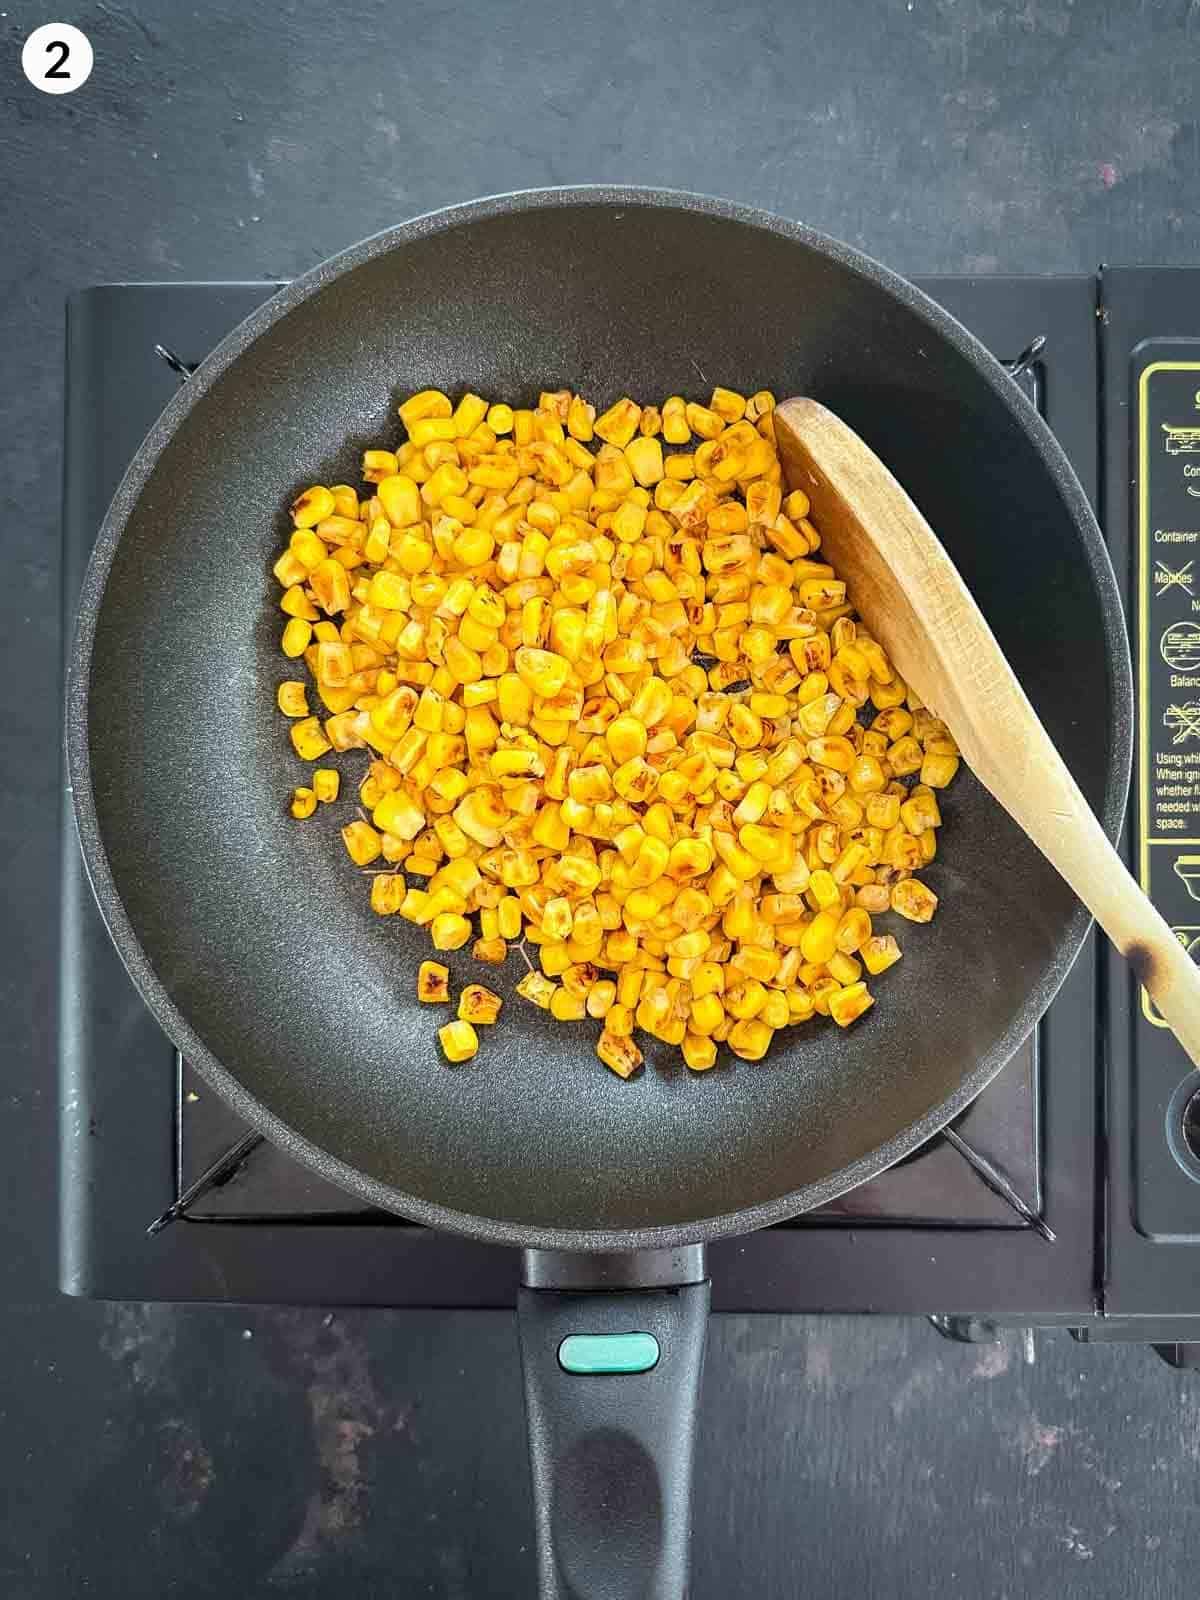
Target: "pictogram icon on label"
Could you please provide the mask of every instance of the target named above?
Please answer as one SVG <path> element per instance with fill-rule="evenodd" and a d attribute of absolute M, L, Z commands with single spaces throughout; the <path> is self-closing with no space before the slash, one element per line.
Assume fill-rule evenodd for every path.
<path fill-rule="evenodd" d="M 1177 673 L 1200 673 L 1200 626 L 1190 621 L 1181 621 L 1169 625 L 1162 633 L 1159 647 L 1163 660 Z"/>
<path fill-rule="evenodd" d="M 1172 745 L 1178 745 L 1190 738 L 1200 739 L 1200 701 L 1193 700 L 1180 704 L 1169 704 L 1163 714 L 1163 724 L 1172 734 Z"/>
<path fill-rule="evenodd" d="M 1161 426 L 1164 434 L 1164 450 L 1169 455 L 1200 453 L 1200 426 L 1192 425 L 1173 425 L 1163 422 Z"/>
<path fill-rule="evenodd" d="M 1193 561 L 1189 561 L 1177 569 L 1170 566 L 1161 560 L 1155 562 L 1154 579 L 1156 598 L 1162 598 L 1171 588 L 1178 588 L 1189 596 L 1193 595 L 1192 584 L 1194 580 L 1192 574 Z M 1200 497 L 1200 489 L 1194 492 Z"/>

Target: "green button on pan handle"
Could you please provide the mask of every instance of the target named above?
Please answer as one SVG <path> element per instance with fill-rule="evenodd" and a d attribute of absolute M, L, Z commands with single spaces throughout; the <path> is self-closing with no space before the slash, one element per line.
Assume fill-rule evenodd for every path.
<path fill-rule="evenodd" d="M 651 1334 L 640 1332 L 607 1334 L 572 1334 L 563 1339 L 558 1350 L 559 1365 L 569 1373 L 579 1375 L 618 1374 L 634 1374 L 646 1372 L 655 1367 L 660 1357 L 659 1341 Z"/>

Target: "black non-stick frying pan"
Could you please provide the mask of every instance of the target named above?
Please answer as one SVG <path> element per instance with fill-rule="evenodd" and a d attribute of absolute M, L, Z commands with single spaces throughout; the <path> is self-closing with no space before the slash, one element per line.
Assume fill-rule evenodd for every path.
<path fill-rule="evenodd" d="M 1125 805 L 1132 703 L 1127 648 L 1113 575 L 1085 496 L 1050 433 L 1000 366 L 946 313 L 880 265 L 802 226 L 712 199 L 639 190 L 583 189 L 514 195 L 433 214 L 368 240 L 285 288 L 221 344 L 169 405 L 132 464 L 103 525 L 84 588 L 68 696 L 69 755 L 79 832 L 97 898 L 123 959 L 167 1033 L 250 1124 L 348 1190 L 415 1220 L 528 1250 L 521 1310 L 544 1594 L 674 1596 L 685 1588 L 691 1416 L 703 1345 L 705 1240 L 774 1223 L 845 1191 L 918 1147 L 979 1093 L 1037 1021 L 1079 950 L 1088 918 L 1052 869 L 965 771 L 945 797 L 942 849 L 926 876 L 941 898 L 935 923 L 905 932 L 905 960 L 879 983 L 876 1009 L 845 1033 L 819 1021 L 781 1034 L 767 1060 L 690 1075 L 673 1049 L 650 1047 L 646 1072 L 624 1083 L 596 1061 L 593 1024 L 559 1025 L 511 993 L 524 967 L 514 953 L 500 981 L 509 1003 L 474 1063 L 447 1069 L 413 984 L 426 933 L 372 913 L 328 817 L 297 827 L 284 802 L 300 771 L 274 706 L 274 684 L 286 675 L 270 563 L 287 534 L 286 504 L 309 481 L 356 481 L 362 446 L 396 437 L 396 399 L 426 385 L 530 402 L 540 388 L 567 385 L 596 401 L 706 394 L 713 384 L 814 395 L 840 413 L 886 461 L 944 539 L 1080 785 L 1112 835 Z M 574 1334 L 652 1334 L 649 1339 L 562 1345 Z M 567 1365 L 645 1367 L 644 1372 L 570 1373 Z M 479 973 L 465 952 L 451 958 L 457 981 Z"/>

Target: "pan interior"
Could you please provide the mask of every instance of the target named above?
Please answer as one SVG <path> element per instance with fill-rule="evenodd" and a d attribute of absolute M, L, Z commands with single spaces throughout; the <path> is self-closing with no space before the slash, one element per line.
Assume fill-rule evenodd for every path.
<path fill-rule="evenodd" d="M 348 799 L 301 825 L 286 816 L 286 797 L 302 775 L 273 695 L 292 668 L 277 651 L 281 620 L 270 565 L 287 534 L 282 508 L 307 481 L 357 481 L 362 446 L 397 439 L 396 400 L 424 385 L 530 402 L 540 387 L 570 386 L 602 405 L 617 397 L 706 396 L 713 384 L 813 395 L 841 413 L 887 461 L 947 544 L 1092 805 L 1110 804 L 1125 712 L 1106 637 L 1112 577 L 1090 563 L 1068 500 L 1019 419 L 968 357 L 883 285 L 817 244 L 703 209 L 598 201 L 510 210 L 411 235 L 327 280 L 264 333 L 200 397 L 166 445 L 127 518 L 96 620 L 88 744 L 99 832 L 120 900 L 153 972 L 194 1034 L 240 1086 L 300 1136 L 371 1179 L 373 1197 L 412 1210 L 412 1199 L 517 1229 L 613 1230 L 687 1226 L 797 1193 L 797 1209 L 948 1100 L 977 1068 L 998 1069 L 1073 956 L 1084 922 L 1063 883 L 966 772 L 945 796 L 941 854 L 926 875 L 942 904 L 931 927 L 897 926 L 906 958 L 876 984 L 877 1007 L 847 1033 L 824 1021 L 780 1033 L 768 1060 L 690 1075 L 675 1050 L 651 1046 L 644 1076 L 621 1083 L 593 1055 L 598 1024 L 561 1025 L 513 995 L 522 955 L 485 972 L 464 951 L 449 957 L 454 986 L 479 978 L 505 993 L 505 1012 L 470 1065 L 445 1067 L 434 1034 L 446 1014 L 415 1002 L 415 965 L 430 953 L 424 932 L 368 910 L 368 881 L 351 867 L 337 837 L 365 762 L 361 752 L 341 759 Z"/>

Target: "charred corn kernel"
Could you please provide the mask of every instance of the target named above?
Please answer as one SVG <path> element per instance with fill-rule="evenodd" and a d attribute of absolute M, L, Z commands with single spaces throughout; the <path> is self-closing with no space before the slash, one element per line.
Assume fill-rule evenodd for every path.
<path fill-rule="evenodd" d="M 716 411 L 697 403 L 690 402 L 685 405 L 686 423 L 691 432 L 706 440 L 715 439 L 725 428 L 725 419 Z"/>
<path fill-rule="evenodd" d="M 733 1052 L 744 1060 L 755 1061 L 762 1059 L 769 1047 L 773 1036 L 772 1028 L 755 1017 L 737 1022 L 730 1030 L 726 1041 Z"/>
<path fill-rule="evenodd" d="M 694 1072 L 703 1072 L 708 1070 L 715 1064 L 717 1053 L 717 1046 L 711 1038 L 695 1032 L 685 1032 L 681 1048 L 686 1065 Z"/>
<path fill-rule="evenodd" d="M 890 891 L 888 886 L 874 881 L 856 888 L 855 903 L 874 917 L 890 909 Z"/>
<path fill-rule="evenodd" d="M 569 901 L 564 897 L 554 897 L 546 904 L 542 919 L 542 929 L 544 936 L 557 941 L 564 941 L 569 937 L 572 927 L 572 914 Z"/>
<path fill-rule="evenodd" d="M 732 959 L 731 966 L 734 971 L 764 983 L 773 981 L 779 969 L 781 958 L 779 952 L 748 944 L 738 951 Z"/>
<path fill-rule="evenodd" d="M 840 989 L 829 997 L 828 1004 L 829 1014 L 838 1026 L 845 1027 L 864 1014 L 875 1003 L 864 982 L 856 981 Z"/>
<path fill-rule="evenodd" d="M 869 913 L 860 907 L 855 906 L 845 911 L 837 926 L 835 941 L 838 951 L 850 955 L 858 953 L 871 937 L 871 922 Z"/>
<path fill-rule="evenodd" d="M 335 498 L 330 489 L 324 486 L 316 485 L 307 489 L 292 503 L 290 510 L 293 521 L 297 528 L 311 528 L 318 522 L 332 515 L 335 509 Z"/>
<path fill-rule="evenodd" d="M 420 963 L 417 978 L 417 997 L 420 1002 L 429 1004 L 446 1002 L 449 998 L 449 968 L 430 959 Z"/>
<path fill-rule="evenodd" d="M 815 765 L 829 768 L 840 773 L 847 774 L 855 764 L 856 754 L 853 746 L 848 739 L 841 737 L 824 737 L 808 740 L 807 751 L 809 758 Z"/>
<path fill-rule="evenodd" d="M 642 409 L 628 397 L 623 397 L 594 421 L 594 433 L 607 443 L 621 449 L 628 445 L 637 431 Z"/>
<path fill-rule="evenodd" d="M 297 819 L 304 819 L 312 815 L 317 807 L 317 797 L 313 788 L 304 786 L 294 788 L 290 805 L 290 811 L 292 816 Z"/>
<path fill-rule="evenodd" d="M 904 777 L 920 771 L 925 759 L 924 753 L 918 741 L 910 736 L 904 736 L 890 745 L 887 754 L 888 764 L 895 777 Z"/>
<path fill-rule="evenodd" d="M 868 825 L 887 831 L 896 826 L 900 819 L 901 796 L 886 792 L 868 796 L 865 814 Z"/>
<path fill-rule="evenodd" d="M 627 1038 L 632 1034 L 634 1027 L 634 1018 L 631 1010 L 619 1002 L 613 1002 L 604 1018 L 605 1033 L 615 1038 Z"/>
<path fill-rule="evenodd" d="M 286 680 L 277 685 L 277 703 L 280 711 L 290 717 L 306 717 L 309 713 L 305 685 L 301 680 Z"/>
<path fill-rule="evenodd" d="M 370 898 L 370 904 L 373 911 L 380 915 L 393 915 L 399 912 L 407 891 L 404 877 L 400 873 L 390 872 L 379 872 L 372 879 Z"/>
<path fill-rule="evenodd" d="M 858 952 L 868 972 L 873 976 L 879 975 L 900 960 L 902 951 L 894 936 L 890 935 L 874 935 L 863 943 Z"/>
<path fill-rule="evenodd" d="M 746 414 L 747 402 L 745 397 L 732 390 L 718 386 L 713 389 L 709 404 L 710 409 L 727 422 L 737 422 Z"/>
<path fill-rule="evenodd" d="M 542 1009 L 549 1010 L 551 999 L 557 987 L 551 980 L 541 973 L 532 970 L 516 984 L 516 992 Z"/>
<path fill-rule="evenodd" d="M 289 731 L 295 752 L 302 760 L 315 761 L 328 752 L 332 747 L 317 716 L 310 716 L 291 723 Z"/>
<path fill-rule="evenodd" d="M 384 516 L 392 528 L 405 529 L 420 523 L 422 516 L 422 507 L 420 487 L 414 479 L 403 472 L 383 477 L 376 485 L 376 495 Z"/>
<path fill-rule="evenodd" d="M 478 1035 L 470 1022 L 463 1020 L 456 1020 L 442 1026 L 438 1031 L 438 1036 L 444 1055 L 449 1062 L 457 1064 L 473 1058 L 477 1054 L 479 1046 Z"/>
<path fill-rule="evenodd" d="M 340 773 L 334 768 L 319 768 L 314 771 L 312 787 L 318 802 L 331 803 L 337 799 L 340 787 Z"/>
<path fill-rule="evenodd" d="M 596 1052 L 600 1060 L 619 1076 L 625 1079 L 630 1078 L 642 1064 L 644 1059 L 641 1051 L 628 1034 L 614 1030 L 612 1011 L 605 1020 L 605 1027 L 596 1044 Z"/>
<path fill-rule="evenodd" d="M 460 995 L 457 1012 L 458 1019 L 473 1025 L 490 1025 L 496 1022 L 502 1007 L 502 998 L 498 995 L 480 984 L 467 984 Z"/>
<path fill-rule="evenodd" d="M 657 772 L 642 757 L 634 757 L 618 767 L 612 775 L 613 787 L 622 798 L 633 803 L 642 803 L 650 799 L 657 786 Z"/>
<path fill-rule="evenodd" d="M 896 882 L 891 889 L 890 901 L 891 909 L 910 921 L 924 923 L 931 921 L 936 910 L 938 902 L 937 896 L 924 884 L 913 877 Z"/>
<path fill-rule="evenodd" d="M 752 978 L 745 978 L 725 988 L 723 999 L 723 1009 L 736 1019 L 743 1020 L 755 1017 L 766 1002 L 767 990 L 759 980 Z"/>
<path fill-rule="evenodd" d="M 371 825 L 359 819 L 344 826 L 341 830 L 342 839 L 347 853 L 357 866 L 367 866 L 378 857 L 382 848 L 381 836 Z"/>

